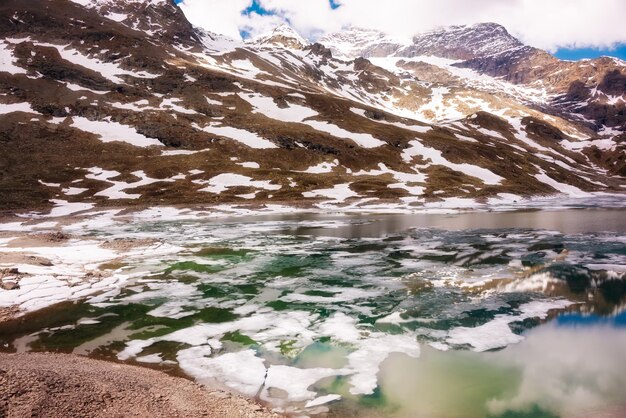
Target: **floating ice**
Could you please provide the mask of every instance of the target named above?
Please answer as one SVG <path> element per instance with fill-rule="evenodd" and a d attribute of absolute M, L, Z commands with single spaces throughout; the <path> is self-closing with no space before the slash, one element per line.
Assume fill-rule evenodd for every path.
<path fill-rule="evenodd" d="M 200 382 L 211 383 L 211 379 L 222 383 L 232 389 L 249 396 L 255 396 L 261 388 L 265 380 L 266 370 L 263 359 L 257 356 L 253 350 L 247 350 L 224 354 L 214 358 L 207 357 L 212 351 L 209 346 L 201 346 L 178 351 L 177 358 L 180 367 L 188 374 Z"/>
<path fill-rule="evenodd" d="M 530 318 L 536 317 L 542 319 L 546 317 L 549 310 L 556 309 L 562 309 L 574 303 L 566 300 L 556 300 L 554 301 L 535 301 L 522 305 L 519 309 L 521 313 L 518 315 L 498 315 L 491 321 L 477 327 L 457 327 L 449 331 L 449 335 L 446 342 L 450 344 L 463 345 L 467 344 L 471 346 L 473 351 L 484 351 L 492 349 L 504 347 L 508 345 L 518 343 L 524 339 L 524 337 L 513 332 L 508 324 Z"/>
<path fill-rule="evenodd" d="M 261 396 L 262 399 L 270 400 L 269 390 L 273 388 L 282 390 L 286 392 L 290 401 L 297 402 L 311 400 L 316 396 L 316 393 L 307 389 L 320 380 L 327 377 L 342 375 L 350 373 L 349 371 L 339 369 L 321 368 L 308 368 L 304 369 L 281 365 L 271 365 L 267 371 L 267 376 L 264 383 L 264 391 Z"/>

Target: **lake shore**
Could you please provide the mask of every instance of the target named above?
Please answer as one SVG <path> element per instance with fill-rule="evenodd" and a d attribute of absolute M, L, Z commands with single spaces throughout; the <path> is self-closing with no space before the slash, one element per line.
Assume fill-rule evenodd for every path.
<path fill-rule="evenodd" d="M 211 390 L 185 379 L 171 376 L 159 371 L 130 365 L 113 363 L 74 355 L 43 353 L 9 354 L 1 353 L 0 358 L 0 415 L 12 418 L 37 416 L 142 417 L 199 417 L 216 418 L 229 417 L 262 418 L 279 417 L 258 404 L 239 396 L 224 392 Z"/>
<path fill-rule="evenodd" d="M 172 376 L 159 370 L 107 361 L 69 354 L 47 353 L 0 353 L 0 416 L 14 418 L 37 416 L 140 417 L 191 417 L 220 418 L 225 417 L 260 418 L 279 417 L 256 402 L 235 394 L 206 387 L 181 377 Z M 66 274 L 67 265 L 63 265 L 58 258 L 34 255 L 30 250 L 37 248 L 61 248 L 76 237 L 58 232 L 26 231 L 0 232 L 0 238 L 10 238 L 13 242 L 7 246 L 18 251 L 1 253 L 0 264 L 21 267 L 0 269 L 3 287 L 0 291 L 7 295 L 17 295 L 20 280 L 30 275 L 22 272 L 26 266 L 49 270 L 49 277 Z M 143 249 L 156 243 L 146 240 L 117 240 L 98 243 L 115 254 L 138 248 Z M 84 269 L 82 264 L 79 268 L 78 281 L 69 286 L 80 286 L 83 281 L 98 281 L 109 276 L 104 268 Z M 20 298 L 16 296 L 16 305 L 0 306 L 0 323 L 10 322 L 29 312 L 17 304 Z M 14 291 L 3 288 L 6 283 L 18 283 Z"/>

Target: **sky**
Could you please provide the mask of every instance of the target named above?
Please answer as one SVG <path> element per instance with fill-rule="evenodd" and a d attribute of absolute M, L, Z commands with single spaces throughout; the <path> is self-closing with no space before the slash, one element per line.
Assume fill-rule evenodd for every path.
<path fill-rule="evenodd" d="M 602 55 L 610 55 L 626 59 L 626 0 L 384 0 L 175 0 L 192 23 L 208 30 L 235 38 L 255 36 L 269 31 L 279 24 L 288 23 L 302 35 L 310 40 L 314 40 L 326 33 L 337 31 L 350 26 L 377 29 L 396 37 L 408 39 L 414 34 L 442 26 L 488 22 L 495 22 L 503 25 L 515 36 L 525 43 L 548 51 L 563 59 L 591 58 Z"/>
<path fill-rule="evenodd" d="M 586 58 L 595 58 L 601 56 L 612 56 L 617 57 L 623 60 L 626 60 L 626 44 L 621 44 L 614 48 L 577 48 L 572 49 L 562 48 L 554 52 L 554 55 L 559 58 L 565 60 L 578 60 Z"/>

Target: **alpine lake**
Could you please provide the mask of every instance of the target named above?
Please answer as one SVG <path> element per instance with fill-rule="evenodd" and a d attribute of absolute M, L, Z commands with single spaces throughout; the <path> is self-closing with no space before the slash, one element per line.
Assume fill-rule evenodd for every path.
<path fill-rule="evenodd" d="M 54 351 L 143 365 L 190 378 L 208 386 L 228 389 L 259 400 L 289 416 L 471 418 L 626 417 L 626 209 L 587 206 L 507 211 L 418 214 L 291 214 L 220 219 L 139 221 L 86 230 L 85 237 L 155 239 L 182 248 L 177 254 L 152 257 L 106 267 L 130 275 L 124 284 L 79 300 L 57 304 L 0 325 L 0 345 L 4 351 Z"/>

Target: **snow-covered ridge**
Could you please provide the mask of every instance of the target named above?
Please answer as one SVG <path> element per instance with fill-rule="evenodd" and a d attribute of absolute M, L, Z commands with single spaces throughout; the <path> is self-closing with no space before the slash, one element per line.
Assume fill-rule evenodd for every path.
<path fill-rule="evenodd" d="M 305 39 L 288 24 L 283 24 L 278 26 L 271 31 L 248 40 L 246 43 L 254 45 L 279 46 L 296 49 L 302 49 L 310 43 Z"/>
<path fill-rule="evenodd" d="M 509 34 L 503 26 L 493 23 L 478 23 L 480 24 L 443 27 L 417 34 L 411 39 L 401 39 L 377 30 L 352 27 L 344 30 L 321 37 L 318 42 L 332 50 L 335 55 L 349 58 L 366 57 L 379 57 L 392 56 L 409 58 L 418 55 L 430 55 L 458 59 L 466 59 L 494 55 L 524 47 L 524 44 Z"/>
<path fill-rule="evenodd" d="M 480 23 L 473 25 L 464 25 L 444 27 L 416 35 L 413 39 L 413 47 L 401 55 L 410 55 L 414 51 L 420 55 L 429 50 L 453 51 L 459 49 L 458 55 L 469 55 L 465 57 L 459 56 L 458 59 L 465 59 L 495 55 L 524 47 L 524 44 L 510 34 L 503 26 L 493 23 Z"/>
<path fill-rule="evenodd" d="M 351 27 L 341 31 L 325 35 L 317 41 L 331 50 L 334 55 L 343 58 L 352 59 L 360 57 L 383 56 L 388 56 L 392 55 L 399 49 L 403 47 L 408 47 L 411 43 L 410 39 L 406 39 L 396 38 L 375 29 L 368 29 L 356 27 Z"/>

